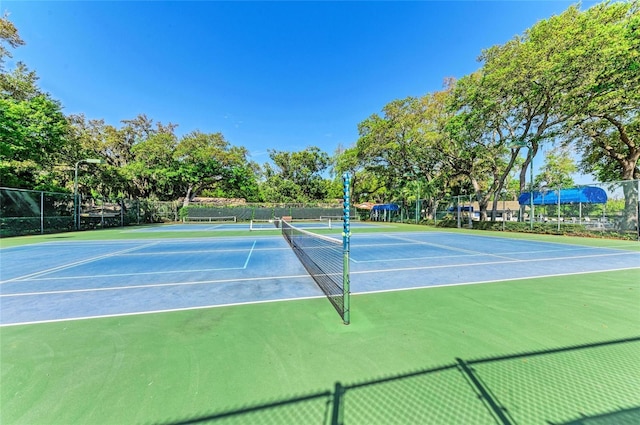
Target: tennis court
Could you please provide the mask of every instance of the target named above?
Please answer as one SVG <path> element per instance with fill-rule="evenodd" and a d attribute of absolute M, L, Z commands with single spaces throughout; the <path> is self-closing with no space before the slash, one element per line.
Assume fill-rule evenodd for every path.
<path fill-rule="evenodd" d="M 640 418 L 640 374 L 635 366 L 640 359 L 640 252 L 635 242 L 549 237 L 510 237 L 488 232 L 456 231 L 415 231 L 418 226 L 360 228 L 350 239 L 351 325 L 345 326 L 282 236 L 272 232 L 242 231 L 202 228 L 201 233 L 215 237 L 180 237 L 175 228 L 148 227 L 135 232 L 93 232 L 101 239 L 45 236 L 35 243 L 3 248 L 0 290 L 0 331 L 2 335 L 3 423 L 293 423 L 575 423 L 583 417 Z M 340 241 L 340 229 L 324 229 L 323 234 Z M 74 382 L 68 396 L 54 395 Z"/>
<path fill-rule="evenodd" d="M 11 248 L 3 252 L 1 325 L 167 311 L 323 296 L 282 237 L 278 235 L 259 237 L 135 240 L 107 242 L 48 243 Z M 354 239 L 351 250 L 351 294 L 453 285 L 631 269 L 640 267 L 640 252 L 566 244 L 433 232 L 410 233 L 388 233 L 364 234 Z"/>

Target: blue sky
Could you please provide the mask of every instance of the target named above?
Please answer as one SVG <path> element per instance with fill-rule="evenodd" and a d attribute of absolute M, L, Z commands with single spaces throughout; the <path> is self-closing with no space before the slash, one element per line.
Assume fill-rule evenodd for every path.
<path fill-rule="evenodd" d="M 10 66 L 20 59 L 40 76 L 40 87 L 62 103 L 65 114 L 79 113 L 117 125 L 142 113 L 156 121 L 177 123 L 179 135 L 198 129 L 204 132 L 221 132 L 232 145 L 247 147 L 253 160 L 262 163 L 268 161 L 267 149 L 295 151 L 314 145 L 332 155 L 338 146 L 350 147 L 358 138 L 357 124 L 393 100 L 440 90 L 445 77 L 460 77 L 480 68 L 477 58 L 483 49 L 507 41 L 540 20 L 561 12 L 575 2 L 550 1 L 297 2 L 227 2 L 207 1 L 185 2 L 153 1 L 0 1 L 0 11 L 7 11 L 27 45 L 15 50 Z M 594 3 L 583 2 L 583 8 Z"/>

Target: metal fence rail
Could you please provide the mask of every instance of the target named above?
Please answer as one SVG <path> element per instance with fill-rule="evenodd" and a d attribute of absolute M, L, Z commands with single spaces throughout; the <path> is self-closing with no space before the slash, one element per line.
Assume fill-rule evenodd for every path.
<path fill-rule="evenodd" d="M 275 217 L 292 216 L 297 219 L 316 218 L 323 216 L 339 216 L 342 212 L 342 204 L 272 204 L 213 205 L 209 203 L 191 203 L 185 208 L 177 201 L 172 202 L 141 199 L 128 199 L 112 200 L 78 197 L 76 205 L 73 194 L 37 191 L 0 187 L 0 237 L 63 232 L 77 230 L 98 229 L 167 221 L 173 222 L 185 218 L 235 216 L 239 222 L 257 219 L 271 219 Z"/>
<path fill-rule="evenodd" d="M 481 221 L 510 222 L 523 222 L 554 227 L 559 231 L 566 225 L 579 226 L 589 232 L 609 232 L 638 233 L 638 220 L 640 209 L 639 193 L 640 189 L 640 180 L 634 180 L 584 185 L 577 185 L 570 188 L 533 188 L 534 206 L 527 202 L 521 204 L 518 199 L 530 199 L 530 192 L 519 193 L 506 191 L 497 196 L 491 196 L 484 205 L 480 203 L 475 195 L 464 195 L 449 197 L 438 202 L 435 212 L 424 212 L 426 217 L 437 221 L 444 220 L 455 220 L 459 227 L 473 227 L 473 223 Z M 584 188 L 599 188 L 606 194 L 606 202 L 577 201 L 561 198 L 564 191 Z"/>
<path fill-rule="evenodd" d="M 0 237 L 63 232 L 75 230 L 84 230 L 100 228 L 119 227 L 137 224 L 158 222 L 164 219 L 177 220 L 177 210 L 174 203 L 143 200 L 106 200 L 78 197 L 78 209 L 74 208 L 75 203 L 73 194 L 25 190 L 1 187 L 0 192 Z"/>

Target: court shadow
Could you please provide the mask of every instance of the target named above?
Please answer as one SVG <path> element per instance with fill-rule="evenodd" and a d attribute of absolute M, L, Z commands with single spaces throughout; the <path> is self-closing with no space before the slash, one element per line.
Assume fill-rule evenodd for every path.
<path fill-rule="evenodd" d="M 330 423 L 330 418 L 334 395 L 330 390 L 272 402 L 241 407 L 237 409 L 207 414 L 173 422 L 166 422 L 166 424 L 177 425 L 187 425 L 213 423 L 236 424 L 272 425 L 289 424 L 321 424 Z"/>
<path fill-rule="evenodd" d="M 637 408 L 624 409 L 589 417 L 581 417 L 581 418 L 562 423 L 550 423 L 550 425 L 635 425 L 640 424 L 640 407 L 635 407 Z"/>
<path fill-rule="evenodd" d="M 163 423 L 177 425 L 214 423 L 267 425 L 298 424 L 350 425 L 355 424 L 501 424 L 594 425 L 640 423 L 640 371 L 637 366 L 640 355 L 640 337 L 629 338 L 499 356 L 467 360 L 458 358 L 450 364 L 344 385 L 337 382 L 331 391 L 320 392 L 273 402 L 246 406 L 233 410 L 221 411 Z"/>

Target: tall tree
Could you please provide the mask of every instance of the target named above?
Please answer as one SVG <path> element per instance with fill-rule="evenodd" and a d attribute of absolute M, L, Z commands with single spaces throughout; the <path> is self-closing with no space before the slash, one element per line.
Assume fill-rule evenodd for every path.
<path fill-rule="evenodd" d="M 292 152 L 269 150 L 269 154 L 272 164 L 266 163 L 263 168 L 266 180 L 263 184 L 263 196 L 267 201 L 276 202 L 304 202 L 325 200 L 328 194 L 330 182 L 324 180 L 323 174 L 331 164 L 330 156 L 315 146 L 311 146 L 301 151 Z"/>
<path fill-rule="evenodd" d="M 573 119 L 567 123 L 566 129 L 582 154 L 581 165 L 584 171 L 595 173 L 601 181 L 640 179 L 638 164 L 640 157 L 640 61 L 640 2 L 635 0 L 626 2 L 601 3 L 581 13 L 572 7 L 562 16 L 567 38 L 572 39 L 572 46 L 564 52 L 564 61 L 560 64 L 564 73 L 575 76 L 575 86 L 561 105 L 565 110 L 574 111 Z"/>
<path fill-rule="evenodd" d="M 381 193 L 396 199 L 402 197 L 403 187 L 413 181 L 432 182 L 439 170 L 440 154 L 437 144 L 437 114 L 443 111 L 438 109 L 433 95 L 427 95 L 419 98 L 410 97 L 393 101 L 384 106 L 382 116 L 374 114 L 359 124 L 359 137 L 356 144 L 358 159 L 366 170 L 379 176 L 378 181 L 384 185 L 377 190 Z M 382 199 L 388 202 L 395 199 Z"/>
<path fill-rule="evenodd" d="M 52 172 L 57 165 L 64 161 L 62 153 L 67 142 L 67 133 L 68 127 L 60 103 L 39 89 L 35 72 L 29 70 L 24 64 L 20 63 L 11 71 L 7 72 L 4 67 L 4 58 L 11 57 L 11 52 L 4 46 L 15 47 L 24 44 L 14 26 L 6 17 L 0 18 L 0 180 L 7 186 L 30 189 L 59 189 L 56 179 L 51 178 Z"/>
<path fill-rule="evenodd" d="M 599 4 L 581 13 L 572 7 L 564 14 L 567 37 L 573 44 L 564 53 L 565 59 L 561 64 L 563 73 L 574 77 L 574 85 L 561 105 L 562 109 L 573 112 L 573 118 L 564 126 L 568 135 L 567 142 L 575 142 L 581 157 L 580 165 L 583 171 L 595 174 L 602 181 L 640 179 L 640 170 L 638 163 L 640 155 L 640 59 L 640 0 Z M 637 185 L 624 183 L 625 207 L 624 218 L 620 224 L 621 229 L 632 229 L 637 225 L 638 215 L 637 208 L 638 196 Z"/>
<path fill-rule="evenodd" d="M 572 176 L 578 169 L 569 149 L 564 146 L 558 146 L 545 153 L 545 158 L 544 163 L 540 169 L 534 180 L 534 188 L 541 188 L 546 187 L 550 189 L 565 188 L 573 187 L 574 183 Z"/>
<path fill-rule="evenodd" d="M 136 187 L 136 191 L 140 197 L 167 200 L 174 199 L 181 195 L 174 192 L 178 165 L 173 154 L 178 143 L 177 138 L 173 132 L 159 132 L 150 135 L 145 139 L 132 146 L 131 151 L 133 158 L 124 168 L 126 174 Z"/>
<path fill-rule="evenodd" d="M 177 186 L 185 198 L 182 205 L 186 206 L 195 195 L 204 190 L 229 190 L 232 183 L 237 194 L 244 190 L 252 190 L 250 179 L 254 177 L 247 169 L 248 164 L 247 157 L 248 153 L 246 149 L 242 147 L 231 146 L 220 132 L 210 134 L 194 131 L 181 138 L 174 152 L 174 159 L 177 163 Z"/>

